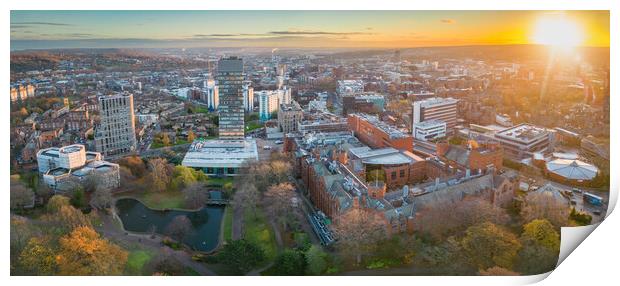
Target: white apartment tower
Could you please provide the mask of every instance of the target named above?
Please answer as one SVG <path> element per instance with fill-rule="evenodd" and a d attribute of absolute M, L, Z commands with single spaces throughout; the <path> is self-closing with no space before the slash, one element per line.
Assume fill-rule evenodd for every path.
<path fill-rule="evenodd" d="M 243 102 L 244 110 L 247 112 L 252 112 L 254 108 L 254 92 L 253 87 L 251 87 L 249 83 L 244 83 L 243 90 Z"/>
<path fill-rule="evenodd" d="M 210 111 L 211 110 L 212 111 L 217 109 L 219 105 L 219 96 L 218 87 L 213 79 L 210 79 L 204 82 L 204 83 L 202 95 L 203 96 L 202 101 L 206 103 Z"/>

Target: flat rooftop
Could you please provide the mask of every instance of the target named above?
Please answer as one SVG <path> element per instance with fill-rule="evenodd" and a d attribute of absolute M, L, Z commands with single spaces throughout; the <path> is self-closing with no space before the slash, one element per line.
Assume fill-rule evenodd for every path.
<path fill-rule="evenodd" d="M 387 165 L 408 164 L 413 163 L 417 161 L 423 161 L 423 159 L 409 152 L 401 152 L 396 149 L 391 147 L 376 149 L 371 149 L 365 145 L 364 147 L 350 148 L 349 151 L 352 155 L 362 160 L 363 164 L 383 165 Z"/>
<path fill-rule="evenodd" d="M 59 148 L 52 147 L 54 148 L 50 148 L 41 152 L 42 155 L 50 157 L 58 158 L 59 156 Z"/>
<path fill-rule="evenodd" d="M 258 153 L 255 139 L 233 140 L 228 140 L 216 139 L 212 140 L 196 139 L 191 145 L 182 162 L 182 166 L 201 168 L 210 167 L 221 168 L 219 167 L 234 168 L 241 167 L 246 160 L 258 160 Z"/>
<path fill-rule="evenodd" d="M 368 122 L 385 133 L 391 138 L 403 138 L 411 136 L 409 134 L 399 130 L 392 126 L 386 123 L 379 120 L 377 116 L 374 116 L 362 113 L 356 113 L 351 115 L 360 117 L 360 118 Z"/>
<path fill-rule="evenodd" d="M 65 153 L 70 153 L 79 152 L 84 149 L 83 145 L 68 145 L 70 146 L 63 147 L 59 149 L 60 152 Z"/>
<path fill-rule="evenodd" d="M 414 125 L 419 128 L 429 128 L 434 127 L 440 125 L 446 125 L 446 122 L 439 120 L 433 119 L 435 120 L 429 120 L 416 123 Z"/>
<path fill-rule="evenodd" d="M 427 99 L 414 102 L 414 105 L 416 102 L 420 104 L 420 106 L 426 108 L 433 107 L 439 105 L 455 104 L 459 101 L 458 100 L 453 98 L 449 98 L 433 97 L 434 98 L 429 98 Z"/>
<path fill-rule="evenodd" d="M 505 129 L 496 133 L 496 136 L 515 140 L 524 142 L 526 143 L 548 136 L 549 132 L 547 129 L 525 123 Z"/>

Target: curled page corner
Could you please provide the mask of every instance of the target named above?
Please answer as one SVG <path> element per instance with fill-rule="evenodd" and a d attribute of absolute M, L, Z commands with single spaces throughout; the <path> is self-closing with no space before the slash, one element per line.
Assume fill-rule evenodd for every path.
<path fill-rule="evenodd" d="M 560 252 L 556 268 L 587 238 L 602 222 L 586 226 L 574 227 L 561 227 L 561 239 Z"/>
<path fill-rule="evenodd" d="M 609 216 L 611 214 L 615 207 L 617 201 L 618 191 L 618 182 L 619 178 L 615 177 L 613 181 L 611 182 L 609 192 L 609 200 L 605 218 Z"/>

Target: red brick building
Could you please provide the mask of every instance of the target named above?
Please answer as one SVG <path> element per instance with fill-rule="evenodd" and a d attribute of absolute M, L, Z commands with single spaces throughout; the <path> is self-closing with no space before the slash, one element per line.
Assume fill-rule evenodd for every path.
<path fill-rule="evenodd" d="M 456 145 L 451 145 L 446 142 L 437 143 L 437 154 L 440 159 L 446 162 L 451 166 L 461 169 L 480 170 L 484 172 L 490 167 L 494 167 L 496 171 L 500 170 L 503 166 L 503 150 L 499 143 L 486 143 L 478 146 L 477 142 L 470 142 L 468 147 Z"/>
<path fill-rule="evenodd" d="M 361 142 L 373 148 L 378 148 L 391 147 L 400 150 L 413 152 L 413 139 L 412 135 L 403 132 L 381 121 L 375 116 L 357 113 L 359 114 L 349 114 L 347 120 L 349 128 Z"/>

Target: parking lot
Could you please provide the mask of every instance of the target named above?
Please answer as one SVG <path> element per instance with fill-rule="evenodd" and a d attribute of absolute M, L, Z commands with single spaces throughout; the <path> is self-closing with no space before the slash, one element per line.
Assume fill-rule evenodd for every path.
<path fill-rule="evenodd" d="M 608 207 L 609 197 L 609 192 L 588 188 L 583 188 L 581 187 L 575 188 L 581 191 L 573 192 L 574 187 L 565 185 L 542 178 L 530 178 L 522 175 L 520 180 L 536 187 L 540 187 L 546 184 L 550 184 L 565 191 L 566 196 L 570 201 L 572 206 L 578 211 L 584 212 L 592 216 L 592 224 L 600 222 L 605 216 Z M 599 206 L 584 201 L 583 196 L 584 192 L 590 193 L 603 198 L 603 204 Z"/>
<path fill-rule="evenodd" d="M 276 144 L 276 140 L 268 140 L 260 138 L 256 138 L 257 145 L 259 158 L 259 161 L 263 161 L 269 159 L 270 156 L 272 152 L 281 152 L 282 150 L 283 144 Z"/>

